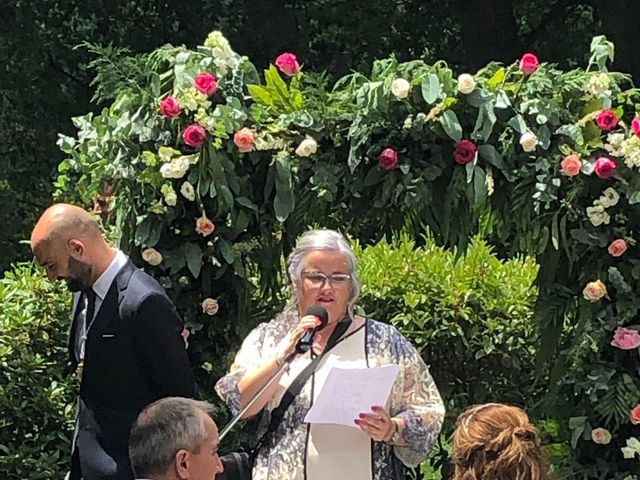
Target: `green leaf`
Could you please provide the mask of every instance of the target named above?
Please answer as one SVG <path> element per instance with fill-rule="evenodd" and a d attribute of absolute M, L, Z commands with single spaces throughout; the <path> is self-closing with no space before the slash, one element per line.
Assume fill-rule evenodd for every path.
<path fill-rule="evenodd" d="M 500 170 L 507 180 L 513 181 L 513 177 L 510 173 L 510 169 L 504 161 L 501 155 L 493 145 L 489 144 L 484 144 L 479 146 L 478 151 L 479 156 Z"/>
<path fill-rule="evenodd" d="M 231 244 L 227 240 L 220 238 L 218 242 L 222 256 L 229 265 L 233 264 L 236 256 L 235 252 L 233 250 Z"/>
<path fill-rule="evenodd" d="M 422 82 L 421 89 L 422 95 L 427 104 L 431 104 L 435 102 L 440 92 L 440 82 L 438 77 L 436 74 L 430 73 Z"/>
<path fill-rule="evenodd" d="M 184 251 L 188 268 L 194 277 L 194 278 L 198 278 L 201 270 L 202 264 L 202 252 L 201 247 L 197 244 L 191 242 L 187 242 L 184 247 Z"/>
<path fill-rule="evenodd" d="M 569 427 L 572 431 L 571 442 L 572 448 L 576 448 L 578 440 L 579 440 L 585 430 L 587 417 L 585 415 L 580 417 L 571 417 L 569 420 Z"/>
<path fill-rule="evenodd" d="M 631 205 L 640 203 L 640 191 L 636 191 L 631 194 L 628 199 L 628 203 Z"/>
<path fill-rule="evenodd" d="M 269 90 L 261 86 L 257 85 L 248 85 L 247 88 L 250 95 L 257 103 L 262 104 L 269 106 L 273 106 L 273 98 Z"/>
<path fill-rule="evenodd" d="M 484 171 L 480 166 L 476 165 L 474 172 L 474 204 L 480 204 L 484 202 L 488 196 L 488 192 L 486 182 L 486 175 Z"/>
<path fill-rule="evenodd" d="M 442 115 L 439 120 L 443 128 L 449 137 L 455 141 L 461 140 L 462 136 L 462 128 L 455 112 L 451 110 L 447 110 Z"/>
<path fill-rule="evenodd" d="M 144 245 L 147 240 L 148 239 L 151 225 L 151 219 L 149 216 L 145 216 L 138 224 L 134 236 L 134 241 L 137 246 Z"/>
<path fill-rule="evenodd" d="M 528 130 L 526 124 L 522 115 L 518 114 L 511 118 L 507 123 L 507 125 L 511 126 L 516 132 L 522 135 L 523 134 Z"/>
<path fill-rule="evenodd" d="M 494 74 L 487 82 L 487 86 L 491 88 L 495 88 L 499 85 L 501 84 L 505 77 L 505 73 L 506 71 L 504 67 L 499 68 Z"/>
<path fill-rule="evenodd" d="M 291 170 L 287 157 L 277 156 L 274 163 L 275 163 L 276 174 L 275 178 L 276 194 L 274 200 L 274 208 L 277 220 L 281 222 L 284 222 L 294 208 L 294 199 L 291 176 Z"/>

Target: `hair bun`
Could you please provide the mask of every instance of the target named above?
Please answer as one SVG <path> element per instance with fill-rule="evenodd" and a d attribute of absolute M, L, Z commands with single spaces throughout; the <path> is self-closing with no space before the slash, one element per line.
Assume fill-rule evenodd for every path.
<path fill-rule="evenodd" d="M 513 436 L 522 441 L 531 442 L 537 445 L 538 441 L 538 437 L 537 432 L 531 424 L 527 426 L 521 426 L 513 428 Z"/>

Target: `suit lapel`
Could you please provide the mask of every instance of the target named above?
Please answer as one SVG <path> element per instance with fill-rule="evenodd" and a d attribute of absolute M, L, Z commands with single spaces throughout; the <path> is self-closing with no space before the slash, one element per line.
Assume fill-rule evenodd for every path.
<path fill-rule="evenodd" d="M 75 354 L 75 340 L 77 325 L 78 316 L 80 309 L 80 302 L 81 294 L 77 293 L 74 293 L 72 299 L 72 308 L 71 323 L 69 331 L 68 342 L 68 350 L 69 356 L 71 363 L 75 368 L 77 361 Z"/>
<path fill-rule="evenodd" d="M 116 276 L 105 297 L 102 302 L 99 310 L 89 332 L 87 342 L 91 343 L 92 339 L 98 338 L 103 333 L 113 317 L 117 315 L 119 305 L 122 299 L 122 294 L 126 289 L 130 279 L 136 268 L 129 259 Z"/>

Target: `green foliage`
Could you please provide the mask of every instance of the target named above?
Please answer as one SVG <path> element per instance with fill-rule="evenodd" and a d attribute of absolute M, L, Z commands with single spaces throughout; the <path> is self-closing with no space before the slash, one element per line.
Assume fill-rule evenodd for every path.
<path fill-rule="evenodd" d="M 68 469 L 71 438 L 73 426 L 75 383 L 64 366 L 68 364 L 67 343 L 67 321 L 69 313 L 70 295 L 60 286 L 53 286 L 45 277 L 43 271 L 28 264 L 21 264 L 6 273 L 0 284 L 0 393 L 0 409 L 3 413 L 0 423 L 0 474 L 3 478 L 45 480 L 63 478 Z"/>
<path fill-rule="evenodd" d="M 533 308 L 538 291 L 533 285 L 538 267 L 532 259 L 500 261 L 483 241 L 475 238 L 462 256 L 437 246 L 431 237 L 419 248 L 407 235 L 390 243 L 384 240 L 373 246 L 357 250 L 359 261 L 359 275 L 363 285 L 361 305 L 366 311 L 397 326 L 419 350 L 447 403 L 448 420 L 454 419 L 461 409 L 473 404 L 498 400 L 522 405 L 531 403 L 541 392 L 540 386 L 534 387 L 534 365 L 538 340 L 533 319 Z"/>

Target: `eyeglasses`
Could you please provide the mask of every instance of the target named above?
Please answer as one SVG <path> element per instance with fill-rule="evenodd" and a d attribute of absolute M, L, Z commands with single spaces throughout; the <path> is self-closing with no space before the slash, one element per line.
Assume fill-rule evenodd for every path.
<path fill-rule="evenodd" d="M 311 286 L 316 287 L 322 287 L 328 280 L 332 286 L 336 288 L 340 288 L 344 287 L 349 284 L 351 278 L 351 274 L 339 273 L 335 273 L 327 275 L 321 272 L 302 272 L 303 277 Z"/>

